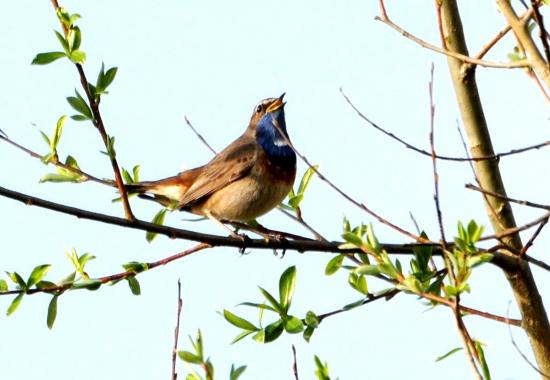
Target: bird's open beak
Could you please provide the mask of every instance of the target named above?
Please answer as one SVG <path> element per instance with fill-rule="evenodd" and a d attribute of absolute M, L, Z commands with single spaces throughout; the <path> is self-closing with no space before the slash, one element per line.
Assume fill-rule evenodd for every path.
<path fill-rule="evenodd" d="M 268 113 L 276 111 L 281 108 L 287 103 L 285 102 L 283 102 L 283 98 L 285 95 L 285 93 L 284 93 L 272 103 L 270 105 L 267 109 L 266 112 L 268 112 Z"/>

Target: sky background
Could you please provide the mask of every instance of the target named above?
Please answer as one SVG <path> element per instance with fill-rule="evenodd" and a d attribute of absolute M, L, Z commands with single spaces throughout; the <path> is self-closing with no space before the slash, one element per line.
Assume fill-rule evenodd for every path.
<path fill-rule="evenodd" d="M 375 1 L 168 1 L 62 1 L 71 13 L 81 13 L 82 49 L 89 55 L 84 69 L 93 81 L 102 63 L 120 68 L 108 96 L 102 97 L 101 110 L 108 133 L 116 137 L 118 163 L 128 169 L 140 163 L 142 180 L 161 178 L 204 163 L 212 156 L 184 123 L 185 114 L 215 149 L 220 150 L 243 132 L 257 101 L 285 93 L 287 125 L 293 144 L 335 184 L 393 222 L 414 231 L 409 212 L 432 239 L 439 239 L 434 203 L 431 161 L 395 143 L 360 120 L 338 92 L 340 87 L 369 118 L 416 146 L 428 148 L 429 118 L 428 82 L 431 63 L 435 64 L 436 148 L 440 154 L 464 156 L 456 124 L 461 122 L 444 57 L 415 45 L 373 18 L 379 13 Z M 314 379 L 314 353 L 329 364 L 331 376 L 342 380 L 363 379 L 435 378 L 462 379 L 472 375 L 462 352 L 436 364 L 434 359 L 461 344 L 450 309 L 441 307 L 431 310 L 411 296 L 399 295 L 325 320 L 308 344 L 298 335 L 284 335 L 274 343 L 261 345 L 249 339 L 229 345 L 238 331 L 217 313 L 225 308 L 256 322 L 256 310 L 235 306 L 243 301 L 262 301 L 257 285 L 276 293 L 279 275 L 292 264 L 297 266 L 297 284 L 293 314 L 303 317 L 308 309 L 323 314 L 361 298 L 348 286 L 345 272 L 326 278 L 324 268 L 332 254 L 288 252 L 282 259 L 269 251 L 255 250 L 244 256 L 236 250 L 215 247 L 139 276 L 143 295 L 132 296 L 125 282 L 95 291 L 70 292 L 59 298 L 57 320 L 51 332 L 46 326 L 47 295 L 26 296 L 17 312 L 8 318 L 0 311 L 0 379 L 157 379 L 170 377 L 178 277 L 182 283 L 183 312 L 181 318 L 180 349 L 191 349 L 186 337 L 202 328 L 206 352 L 215 364 L 217 379 L 227 378 L 231 363 L 249 365 L 242 379 L 292 379 L 291 343 L 296 345 L 300 379 Z M 35 54 L 60 49 L 52 29 L 60 29 L 50 1 L 21 0 L 4 3 L 0 15 L 0 128 L 16 141 L 42 153 L 48 152 L 38 130 L 51 134 L 59 116 L 74 113 L 64 99 L 80 87 L 75 68 L 66 60 L 45 66 L 29 65 Z M 73 269 L 64 254 L 72 249 L 98 256 L 87 268 L 92 277 L 116 274 L 127 261 L 154 261 L 191 247 L 194 243 L 160 237 L 149 245 L 144 233 L 83 220 L 1 198 L 0 270 L 28 275 L 36 264 L 53 264 L 46 279 L 59 280 Z M 525 72 L 478 68 L 477 79 L 496 151 L 504 151 L 548 140 L 549 107 Z M 113 190 L 97 184 L 37 184 L 41 176 L 54 170 L 6 144 L 0 144 L 0 186 L 88 210 L 123 216 L 121 204 L 112 204 Z M 381 242 L 405 243 L 408 239 L 377 223 L 314 177 L 303 205 L 304 218 L 329 239 L 339 239 L 344 215 L 354 224 L 372 221 Z M 475 220 L 488 226 L 481 197 L 463 187 L 474 179 L 467 164 L 439 162 L 441 204 L 447 236 L 455 236 L 457 220 Z M 465 320 L 472 336 L 486 344 L 486 354 L 494 379 L 538 379 L 512 346 L 506 325 L 470 316 Z M 547 150 L 541 150 L 501 159 L 500 166 L 509 196 L 548 204 Z M 90 124 L 68 120 L 58 152 L 75 156 L 83 170 L 101 177 L 113 177 L 98 133 Z M 471 277 L 472 293 L 461 298 L 466 305 L 501 315 L 519 316 L 507 282 L 499 269 L 486 264 Z M 460 6 L 469 47 L 473 54 L 505 24 L 491 1 L 463 1 Z M 433 1 L 387 2 L 390 17 L 410 32 L 435 44 L 439 43 Z M 176 227 L 221 234 L 211 222 L 189 223 L 189 214 L 171 213 L 165 223 Z M 259 220 L 266 226 L 303 234 L 308 233 L 275 210 Z M 134 198 L 131 204 L 138 218 L 150 221 L 159 208 L 155 204 Z M 533 268 L 542 296 L 549 311 L 549 274 Z M 490 59 L 500 61 L 513 49 L 513 40 L 507 36 L 489 55 Z M 543 233 L 529 254 L 548 261 L 549 238 Z M 514 206 L 519 225 L 540 216 L 539 212 Z M 524 354 L 533 358 L 522 330 L 514 329 L 515 339 Z M 179 360 L 177 369 L 182 380 L 189 369 Z M 386 285 L 370 280 L 370 291 L 382 290 Z M 1 297 L 0 310 L 6 310 L 12 298 Z M 306 165 L 298 163 L 299 177 Z"/>

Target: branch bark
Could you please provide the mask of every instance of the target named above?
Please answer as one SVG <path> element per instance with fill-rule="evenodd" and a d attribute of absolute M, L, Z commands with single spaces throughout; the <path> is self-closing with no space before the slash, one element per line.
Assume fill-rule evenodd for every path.
<path fill-rule="evenodd" d="M 523 327 L 528 336 L 540 370 L 546 373 L 550 373 L 550 325 L 539 293 L 528 263 L 524 261 L 517 261 L 517 265 L 503 269 L 513 290 L 516 301 L 522 315 Z M 448 62 L 462 119 L 468 138 L 468 142 L 473 157 L 494 155 L 492 144 L 475 79 L 475 74 L 472 70 L 464 77 L 464 64 L 461 60 L 448 56 Z M 447 49 L 468 56 L 468 52 L 456 0 L 441 0 L 442 27 L 444 34 L 444 45 Z M 516 227 L 513 213 L 509 202 L 498 197 L 486 196 L 486 205 L 489 218 L 496 233 Z M 501 194 L 506 195 L 497 160 L 474 161 L 475 168 L 482 188 Z M 519 234 L 515 233 L 505 238 L 505 243 L 520 252 L 523 247 Z"/>

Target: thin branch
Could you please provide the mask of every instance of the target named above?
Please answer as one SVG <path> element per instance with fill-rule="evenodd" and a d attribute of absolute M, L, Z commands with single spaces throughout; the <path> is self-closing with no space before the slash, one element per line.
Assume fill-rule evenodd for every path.
<path fill-rule="evenodd" d="M 209 145 L 209 144 L 204 138 L 194 127 L 188 119 L 186 115 L 184 115 L 184 118 L 186 123 L 191 129 L 199 140 L 215 155 L 218 153 Z"/>
<path fill-rule="evenodd" d="M 464 62 L 486 67 L 499 68 L 508 68 L 506 69 L 529 67 L 530 65 L 527 60 L 521 60 L 510 62 L 496 62 L 483 60 L 474 58 L 458 53 L 440 48 L 421 39 L 411 34 L 394 23 L 389 18 L 386 13 L 382 13 L 382 16 L 376 16 L 374 20 L 380 21 L 387 25 L 408 39 L 427 49 L 458 59 Z"/>
<path fill-rule="evenodd" d="M 295 380 L 299 380 L 298 372 L 297 359 L 296 354 L 296 350 L 294 344 L 292 344 L 293 363 L 292 368 Z"/>
<path fill-rule="evenodd" d="M 305 221 L 301 216 L 301 214 L 299 217 L 292 214 L 281 207 L 279 205 L 278 210 L 284 214 L 288 217 L 294 220 L 300 224 L 309 231 L 315 236 L 317 240 L 324 241 L 329 241 L 325 238 L 306 222 Z"/>
<path fill-rule="evenodd" d="M 476 191 L 510 202 L 530 207 L 542 209 L 550 211 L 550 206 L 542 204 L 532 202 L 524 200 L 518 200 L 492 191 L 486 190 L 472 184 L 467 184 L 464 186 L 468 189 Z"/>
<path fill-rule="evenodd" d="M 62 168 L 73 173 L 77 174 L 83 178 L 81 182 L 90 181 L 96 182 L 108 186 L 116 186 L 115 182 L 112 180 L 101 179 L 83 171 L 73 166 L 67 165 L 60 161 L 51 161 L 47 163 L 57 167 Z M 28 154 L 32 157 L 41 160 L 43 156 L 30 149 L 27 148 L 19 144 L 5 136 L 0 135 L 0 140 L 6 141 L 7 143 L 24 152 Z"/>
<path fill-rule="evenodd" d="M 546 62 L 550 65 L 550 48 L 548 42 L 548 37 L 546 29 L 545 29 L 543 17 L 538 7 L 539 0 L 531 0 L 532 9 L 534 10 L 534 18 L 539 27 L 541 43 L 542 43 L 546 58 Z"/>
<path fill-rule="evenodd" d="M 425 239 L 396 225 L 370 209 L 364 204 L 354 199 L 338 187 L 318 170 L 315 166 L 311 164 L 309 160 L 297 150 L 274 119 L 273 124 L 285 141 L 286 143 L 305 164 L 317 174 L 320 179 L 328 185 L 345 199 L 351 203 L 376 219 L 381 223 L 419 242 L 430 242 Z"/>
<path fill-rule="evenodd" d="M 94 117 L 93 124 L 98 130 L 108 152 L 109 152 L 110 138 L 106 131 L 99 109 L 99 101 L 96 101 L 90 90 L 89 84 L 83 68 L 81 64 L 75 62 L 75 65 L 79 74 L 81 84 L 85 92 Z M 115 155 L 114 148 L 112 154 L 109 154 L 110 161 L 115 175 L 115 181 L 121 197 L 126 219 L 131 220 L 135 219 L 130 206 L 126 190 Z M 56 12 L 60 9 L 57 0 L 52 0 L 52 3 Z M 67 37 L 68 31 L 66 26 L 61 22 L 65 37 Z"/>
<path fill-rule="evenodd" d="M 531 362 L 527 357 L 521 350 L 515 341 L 513 335 L 512 330 L 508 324 L 508 331 L 511 342 L 514 347 L 519 354 L 528 365 L 538 373 L 542 376 L 548 379 L 550 379 L 550 375 L 548 375 L 544 373 Z M 507 315 L 509 314 L 510 304 L 509 302 L 508 304 L 507 311 Z"/>
<path fill-rule="evenodd" d="M 181 283 L 178 278 L 177 286 L 178 290 L 177 315 L 176 322 L 176 326 L 174 332 L 174 346 L 172 352 L 172 373 L 171 380 L 177 380 L 176 364 L 177 356 L 178 341 L 179 337 L 180 321 L 181 312 L 182 308 L 181 287 Z"/>
<path fill-rule="evenodd" d="M 498 233 L 484 236 L 480 238 L 479 237 L 479 241 L 484 241 L 496 239 L 498 240 L 518 233 L 519 232 L 526 230 L 539 225 L 545 220 L 550 219 L 550 212 L 549 212 L 536 219 L 521 226 L 512 228 L 505 229 Z M 507 247 L 510 248 L 512 247 Z"/>
<path fill-rule="evenodd" d="M 12 295 L 24 293 L 27 295 L 31 295 L 41 293 L 61 293 L 68 290 L 72 290 L 83 289 L 80 287 L 74 287 L 74 283 L 64 283 L 64 284 L 38 288 L 33 288 L 26 290 L 21 289 L 4 291 L 0 292 L 0 296 L 7 295 Z M 157 267 L 166 265 L 171 262 L 177 260 L 204 249 L 213 247 L 211 245 L 204 243 L 199 243 L 193 247 L 178 253 L 154 262 L 144 263 L 148 271 L 157 268 Z M 90 280 L 102 284 L 106 284 L 118 281 L 139 275 L 133 270 L 126 271 L 111 275 L 96 278 Z"/>
<path fill-rule="evenodd" d="M 536 230 L 528 241 L 521 250 L 519 254 L 522 258 L 526 253 L 529 248 L 533 245 L 535 240 L 538 236 L 544 227 L 548 222 L 548 218 L 547 218 L 542 221 L 541 222 Z"/>
<path fill-rule="evenodd" d="M 440 155 L 435 155 L 435 158 L 441 160 L 462 162 L 475 161 L 495 160 L 499 160 L 500 158 L 525 152 L 532 150 L 537 150 L 550 145 L 550 140 L 525 147 L 512 149 L 508 151 L 488 156 L 470 157 L 455 157 Z M 344 92 L 342 88 L 340 88 L 340 92 L 346 101 L 358 115 L 362 119 L 376 129 L 392 139 L 400 143 L 409 149 L 428 157 L 431 157 L 431 153 L 415 146 L 409 143 L 397 136 L 393 133 L 386 130 L 370 120 L 359 110 Z"/>

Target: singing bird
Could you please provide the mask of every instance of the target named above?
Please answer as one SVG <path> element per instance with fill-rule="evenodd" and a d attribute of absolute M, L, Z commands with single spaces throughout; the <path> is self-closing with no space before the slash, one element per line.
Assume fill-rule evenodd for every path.
<path fill-rule="evenodd" d="M 250 221 L 266 213 L 281 203 L 292 188 L 296 173 L 296 154 L 290 146 L 285 122 L 283 94 L 278 98 L 270 98 L 260 101 L 255 107 L 246 131 L 205 165 L 179 173 L 175 176 L 159 180 L 126 185 L 128 192 L 148 195 L 152 195 L 154 200 L 167 207 L 185 211 L 207 217 L 215 221 L 232 221 L 245 222 Z"/>

